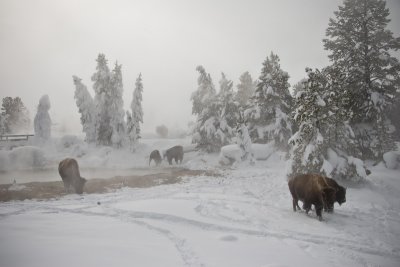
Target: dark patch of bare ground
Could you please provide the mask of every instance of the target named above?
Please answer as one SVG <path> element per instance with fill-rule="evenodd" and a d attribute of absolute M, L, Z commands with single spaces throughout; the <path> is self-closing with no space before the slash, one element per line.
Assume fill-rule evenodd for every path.
<path fill-rule="evenodd" d="M 181 182 L 182 177 L 187 176 L 197 176 L 201 175 L 214 176 L 217 174 L 207 171 L 182 169 L 180 168 L 170 168 L 161 173 L 142 175 L 120 176 L 109 178 L 93 179 L 89 179 L 85 185 L 84 189 L 84 193 L 89 194 L 111 192 L 125 187 L 138 188 L 145 188 L 165 184 L 172 184 Z M 17 184 L 20 188 L 17 190 L 13 190 L 12 184 L 6 184 L 0 185 L 0 202 L 31 199 L 42 200 L 57 198 L 67 195 L 63 183 L 60 177 L 60 181 L 48 182 L 33 182 L 21 184 Z"/>

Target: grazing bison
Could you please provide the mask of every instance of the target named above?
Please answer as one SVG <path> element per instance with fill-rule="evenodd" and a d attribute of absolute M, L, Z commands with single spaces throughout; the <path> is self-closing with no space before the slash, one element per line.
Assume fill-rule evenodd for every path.
<path fill-rule="evenodd" d="M 161 162 L 162 160 L 160 152 L 157 150 L 153 150 L 150 155 L 149 163 L 149 167 L 152 159 L 155 163 L 157 167 Z"/>
<path fill-rule="evenodd" d="M 338 202 L 339 204 L 340 205 L 346 202 L 346 188 L 338 184 L 335 180 L 331 178 L 325 177 L 326 181 L 328 185 L 336 190 L 334 201 L 330 203 L 327 203 L 327 207 L 329 207 L 324 211 L 333 212 L 334 208 L 334 202 Z"/>
<path fill-rule="evenodd" d="M 299 200 L 303 202 L 303 209 L 308 213 L 312 205 L 314 205 L 319 220 L 322 220 L 322 208 L 328 209 L 328 203 L 334 203 L 335 199 L 336 190 L 328 185 L 327 180 L 323 176 L 316 174 L 301 174 L 296 176 L 289 180 L 288 184 L 293 200 L 293 210 L 296 211 L 296 206 L 299 210 L 298 201 Z"/>
<path fill-rule="evenodd" d="M 167 158 L 170 166 L 172 164 L 172 160 L 174 159 L 176 164 L 178 164 L 178 160 L 181 164 L 183 157 L 183 147 L 179 145 L 168 149 L 168 151 L 167 149 L 164 155 L 164 159 L 166 156 Z"/>
<path fill-rule="evenodd" d="M 59 163 L 58 171 L 64 183 L 65 190 L 66 190 L 68 194 L 71 190 L 71 189 L 75 190 L 75 193 L 80 194 L 84 193 L 83 192 L 83 188 L 86 182 L 86 179 L 80 176 L 79 168 L 78 164 L 76 160 L 72 158 L 66 158 Z"/>

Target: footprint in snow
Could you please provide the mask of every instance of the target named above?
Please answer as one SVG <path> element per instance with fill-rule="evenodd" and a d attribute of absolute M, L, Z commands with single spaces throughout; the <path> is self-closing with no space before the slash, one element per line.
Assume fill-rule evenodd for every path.
<path fill-rule="evenodd" d="M 224 236 L 220 238 L 222 241 L 231 242 L 237 241 L 239 239 L 235 236 L 231 235 L 226 235 L 228 236 Z"/>

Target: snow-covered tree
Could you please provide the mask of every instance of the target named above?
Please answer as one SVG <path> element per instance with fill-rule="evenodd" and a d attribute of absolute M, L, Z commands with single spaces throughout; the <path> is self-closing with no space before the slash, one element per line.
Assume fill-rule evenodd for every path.
<path fill-rule="evenodd" d="M 137 135 L 136 125 L 134 123 L 134 119 L 133 121 L 132 114 L 128 111 L 126 111 L 126 115 L 127 119 L 126 126 L 127 137 L 129 141 L 129 145 L 130 151 L 134 152 L 136 150 L 137 140 L 138 140 Z"/>
<path fill-rule="evenodd" d="M 99 145 L 107 145 L 107 146 L 112 144 L 112 139 L 113 129 L 111 125 L 111 115 L 109 111 L 109 108 L 111 104 L 112 95 L 112 91 L 110 89 L 111 78 L 111 74 L 107 64 L 107 61 L 104 54 L 99 54 L 97 59 L 97 63 L 96 72 L 92 75 L 93 87 L 95 94 L 94 100 L 96 112 L 95 124 L 96 134 L 96 143 Z"/>
<path fill-rule="evenodd" d="M 137 143 L 140 138 L 141 138 L 140 133 L 140 123 L 143 123 L 143 111 L 141 103 L 142 101 L 142 97 L 143 87 L 141 74 L 140 73 L 135 83 L 135 89 L 133 93 L 133 98 L 131 104 L 131 109 L 133 113 L 129 114 L 130 118 L 127 118 L 127 134 L 129 139 L 131 150 L 134 151 Z M 127 115 L 128 116 L 128 112 Z"/>
<path fill-rule="evenodd" d="M 218 152 L 223 144 L 227 144 L 226 135 L 222 129 L 228 126 L 226 122 L 221 125 L 221 104 L 217 96 L 210 74 L 207 74 L 205 70 L 201 65 L 196 68 L 200 75 L 198 79 L 198 89 L 192 93 L 191 99 L 193 102 L 192 113 L 198 117 L 193 128 L 193 134 L 192 143 L 195 143 L 199 149 L 208 152 Z"/>
<path fill-rule="evenodd" d="M 225 134 L 223 144 L 229 143 L 231 139 L 234 135 L 234 130 L 237 124 L 239 117 L 239 109 L 238 102 L 234 101 L 233 82 L 227 79 L 224 73 L 222 73 L 221 78 L 219 82 L 220 86 L 220 90 L 218 94 L 217 99 L 220 103 L 217 103 L 219 111 L 219 127 L 221 132 Z"/>
<path fill-rule="evenodd" d="M 30 122 L 29 113 L 22 101 L 20 97 L 14 97 L 16 98 L 9 97 L 5 97 L 2 101 L 1 113 L 3 116 L 4 125 L 5 129 L 5 133 L 10 133 L 27 132 L 30 126 Z"/>
<path fill-rule="evenodd" d="M 249 123 L 249 130 L 253 141 L 259 143 L 266 143 L 274 141 L 276 147 L 286 151 L 287 147 L 287 142 L 291 135 L 291 124 L 290 115 L 292 98 L 289 91 L 289 82 L 288 84 L 289 75 L 281 69 L 278 56 L 271 52 L 270 56 L 264 61 L 260 77 L 254 95 L 251 99 L 249 107 L 245 112 L 246 121 Z"/>
<path fill-rule="evenodd" d="M 400 65 L 398 59 L 391 55 L 391 51 L 397 51 L 400 47 L 400 37 L 394 38 L 392 32 L 387 29 L 389 11 L 384 0 L 345 0 L 335 13 L 335 18 L 331 18 L 326 32 L 327 38 L 323 40 L 325 49 L 332 53 L 328 56 L 333 63 L 333 67 L 345 74 L 347 78 L 347 84 L 341 90 L 348 90 L 350 94 L 350 103 L 346 108 L 352 112 L 352 116 L 350 122 L 356 134 L 358 148 L 364 158 L 381 158 L 386 151 L 393 149 L 392 124 L 388 117 L 388 111 L 393 103 L 393 97 L 396 91 L 400 86 Z"/>
<path fill-rule="evenodd" d="M 240 106 L 241 107 L 245 107 L 247 104 L 250 98 L 254 93 L 256 85 L 256 84 L 253 80 L 249 72 L 246 72 L 241 75 L 239 79 L 239 83 L 237 86 L 237 93 L 235 97 L 236 101 L 238 101 Z"/>
<path fill-rule="evenodd" d="M 83 129 L 84 134 L 85 132 L 85 141 L 89 143 L 94 143 L 96 140 L 96 134 L 95 121 L 96 111 L 93 98 L 88 91 L 86 86 L 82 82 L 80 78 L 76 76 L 73 76 L 73 80 L 75 87 L 75 92 L 74 96 L 79 112 L 81 115 L 80 119 Z"/>
<path fill-rule="evenodd" d="M 359 180 L 366 176 L 366 174 L 363 162 L 352 155 L 352 147 L 354 147 L 354 134 L 348 122 L 349 115 L 343 107 L 348 100 L 344 94 L 339 90 L 343 82 L 343 77 L 339 76 L 331 69 L 327 68 L 322 71 L 307 69 L 308 79 L 303 82 L 302 88 L 298 88 L 298 91 L 295 97 L 295 106 L 294 119 L 299 128 L 297 132 L 290 138 L 289 143 L 292 145 L 291 156 L 292 163 L 291 168 L 291 175 L 299 173 L 320 173 L 329 176 L 346 179 Z"/>
<path fill-rule="evenodd" d="M 3 135 L 7 133 L 7 121 L 8 115 L 4 115 L 0 113 L 0 135 Z"/>
<path fill-rule="evenodd" d="M 110 86 L 111 96 L 110 103 L 108 107 L 110 116 L 110 124 L 112 131 L 111 141 L 114 147 L 119 148 L 125 143 L 126 135 L 125 136 L 126 129 L 126 125 L 124 119 L 125 112 L 123 109 L 123 87 L 121 67 L 117 62 L 114 69 L 111 74 L 110 82 Z"/>
<path fill-rule="evenodd" d="M 49 112 L 50 106 L 51 108 L 50 101 L 48 95 L 45 95 L 40 98 L 38 107 L 37 109 L 37 113 L 34 119 L 34 125 L 35 137 L 40 143 L 48 141 L 51 137 L 51 120 L 48 110 Z"/>
<path fill-rule="evenodd" d="M 250 160 L 250 163 L 254 163 L 254 158 L 251 145 L 252 145 L 251 139 L 249 134 L 248 129 L 245 123 L 240 123 L 237 128 L 237 143 L 241 150 L 241 157 L 242 161 Z"/>

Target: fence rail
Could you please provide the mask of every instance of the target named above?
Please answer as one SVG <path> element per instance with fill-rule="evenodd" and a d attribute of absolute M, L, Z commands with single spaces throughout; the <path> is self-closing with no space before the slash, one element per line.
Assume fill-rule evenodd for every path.
<path fill-rule="evenodd" d="M 35 135 L 31 134 L 20 134 L 18 135 L 0 135 L 0 141 L 15 141 L 28 140 L 29 138 L 30 137 Z"/>

